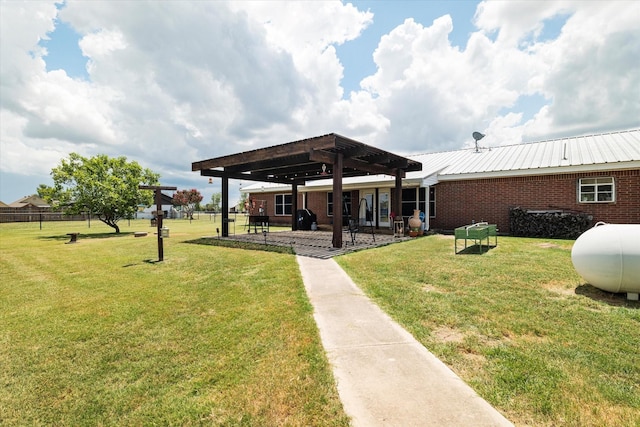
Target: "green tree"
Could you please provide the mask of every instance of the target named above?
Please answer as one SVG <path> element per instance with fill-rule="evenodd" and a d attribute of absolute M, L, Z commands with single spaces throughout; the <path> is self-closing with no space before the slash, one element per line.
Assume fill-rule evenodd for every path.
<path fill-rule="evenodd" d="M 59 166 L 53 168 L 51 173 L 54 183 L 53 188 L 41 184 L 38 189 L 38 194 L 50 203 L 58 203 L 67 214 L 78 214 L 86 211 L 114 229 L 116 233 L 120 232 L 118 224 L 119 220 L 133 217 L 139 205 L 150 206 L 153 202 L 153 193 L 147 190 L 140 190 L 139 185 L 157 185 L 159 181 L 159 175 L 148 169 L 143 169 L 136 161 L 128 162 L 126 157 L 111 158 L 103 154 L 88 158 L 82 156 L 76 153 L 71 153 L 68 159 L 63 159 Z"/>
<path fill-rule="evenodd" d="M 242 192 L 240 196 L 240 198 L 237 204 L 237 207 L 240 212 L 243 212 L 247 210 L 246 208 L 248 201 L 249 197 L 249 193 L 243 192 Z"/>
<path fill-rule="evenodd" d="M 203 197 L 197 189 L 192 189 L 188 190 L 179 190 L 173 194 L 173 206 L 181 206 L 183 210 L 187 215 L 189 219 L 193 219 L 193 214 L 196 204 L 202 201 Z"/>
<path fill-rule="evenodd" d="M 211 202 L 209 205 L 214 212 L 220 212 L 221 208 L 221 202 L 222 196 L 220 192 L 216 192 L 218 193 L 214 193 L 211 197 Z"/>
<path fill-rule="evenodd" d="M 52 208 L 57 209 L 59 206 L 59 202 L 60 201 L 56 200 L 55 189 L 54 187 L 50 187 L 44 184 L 40 184 L 37 189 L 37 195 L 44 200 L 47 201 Z"/>

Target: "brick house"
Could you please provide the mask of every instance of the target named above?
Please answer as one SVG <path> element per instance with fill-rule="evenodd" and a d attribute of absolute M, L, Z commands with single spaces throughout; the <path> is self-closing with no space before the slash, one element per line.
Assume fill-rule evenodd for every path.
<path fill-rule="evenodd" d="M 583 136 L 489 148 L 469 149 L 409 156 L 413 160 L 422 163 L 422 171 L 408 172 L 402 180 L 402 215 L 406 220 L 416 208 L 425 213 L 425 228 L 447 231 L 474 221 L 486 221 L 497 224 L 501 232 L 509 233 L 509 209 L 515 207 L 536 210 L 561 210 L 582 212 L 592 216 L 594 222 L 601 221 L 612 223 L 640 223 L 640 130 L 630 130 L 596 135 Z M 369 175 L 343 179 L 343 196 L 340 203 L 345 216 L 381 228 L 390 228 L 394 193 L 394 178 L 386 175 Z M 291 224 L 291 190 L 286 184 L 258 183 L 241 188 L 252 199 L 264 203 L 264 210 L 272 223 Z M 331 224 L 334 206 L 331 179 L 310 182 L 298 188 L 297 206 L 311 210 L 317 217 L 317 224 Z"/>

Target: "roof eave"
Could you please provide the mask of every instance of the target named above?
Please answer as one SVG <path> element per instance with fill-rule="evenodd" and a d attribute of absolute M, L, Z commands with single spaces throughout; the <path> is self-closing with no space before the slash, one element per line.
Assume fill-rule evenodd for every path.
<path fill-rule="evenodd" d="M 581 173 L 601 171 L 607 171 L 631 169 L 636 169 L 640 168 L 640 161 L 633 161 L 629 162 L 607 163 L 553 167 L 545 168 L 525 169 L 497 171 L 479 172 L 459 174 L 438 174 L 438 181 L 474 180 L 476 179 L 499 178 L 505 178 L 523 176 L 548 175 L 575 173 Z"/>

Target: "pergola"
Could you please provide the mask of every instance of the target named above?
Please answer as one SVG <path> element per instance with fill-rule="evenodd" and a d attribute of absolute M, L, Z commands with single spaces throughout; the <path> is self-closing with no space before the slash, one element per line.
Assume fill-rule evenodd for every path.
<path fill-rule="evenodd" d="M 192 162 L 192 171 L 199 171 L 202 176 L 222 178 L 222 236 L 228 237 L 228 180 L 235 179 L 262 182 L 270 182 L 291 185 L 292 191 L 292 230 L 298 229 L 295 213 L 298 209 L 297 203 L 298 187 L 308 181 L 313 180 L 333 178 L 333 194 L 337 195 L 342 194 L 342 181 L 344 177 L 353 177 L 374 174 L 383 174 L 395 177 L 394 212 L 401 212 L 402 179 L 408 171 L 422 171 L 421 163 L 365 144 L 334 133 L 325 135 L 283 144 L 205 160 Z M 335 209 L 333 213 L 333 247 L 337 248 L 342 247 L 342 209 Z M 326 168 L 331 174 L 323 173 Z"/>

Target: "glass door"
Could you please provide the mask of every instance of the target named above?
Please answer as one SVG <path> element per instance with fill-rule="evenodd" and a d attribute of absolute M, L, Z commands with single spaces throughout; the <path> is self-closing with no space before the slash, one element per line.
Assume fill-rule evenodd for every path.
<path fill-rule="evenodd" d="M 380 227 L 390 227 L 390 220 L 389 216 L 391 212 L 390 211 L 390 194 L 388 189 L 386 190 L 380 190 L 378 194 L 379 199 L 378 202 L 378 221 Z"/>
<path fill-rule="evenodd" d="M 367 189 L 361 191 L 362 197 L 360 201 L 359 210 L 359 221 L 360 225 L 365 226 L 371 225 L 375 226 L 374 215 L 375 208 L 374 207 L 374 200 L 375 194 L 374 190 Z"/>

